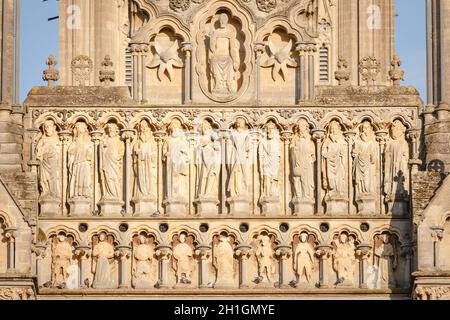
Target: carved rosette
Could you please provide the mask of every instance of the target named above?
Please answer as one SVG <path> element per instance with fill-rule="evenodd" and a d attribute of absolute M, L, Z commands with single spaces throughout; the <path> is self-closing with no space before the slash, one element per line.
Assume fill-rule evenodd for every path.
<path fill-rule="evenodd" d="M 359 72 L 363 81 L 367 83 L 367 85 L 369 85 L 374 84 L 381 70 L 380 71 L 381 66 L 380 62 L 374 57 L 365 57 L 360 61 L 359 66 Z"/>
<path fill-rule="evenodd" d="M 259 10 L 264 12 L 269 13 L 275 9 L 277 5 L 277 0 L 256 0 L 257 6 Z"/>
<path fill-rule="evenodd" d="M 169 3 L 170 8 L 175 11 L 186 11 L 190 6 L 190 0 L 170 0 Z"/>

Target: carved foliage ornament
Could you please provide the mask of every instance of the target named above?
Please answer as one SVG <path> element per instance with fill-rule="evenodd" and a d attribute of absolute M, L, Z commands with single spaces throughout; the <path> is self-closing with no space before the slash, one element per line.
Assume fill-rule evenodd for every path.
<path fill-rule="evenodd" d="M 259 0 L 255 1 L 257 2 L 258 9 L 264 12 L 268 13 L 275 9 L 277 5 L 277 0 Z"/>
<path fill-rule="evenodd" d="M 73 76 L 73 81 L 80 86 L 85 86 L 87 81 L 89 81 L 90 73 L 91 72 L 93 67 L 93 63 L 91 59 L 87 56 L 83 55 L 80 55 L 73 59 L 71 65 L 72 72 Z"/>
<path fill-rule="evenodd" d="M 175 11 L 186 11 L 190 6 L 190 0 L 170 0 L 169 3 L 170 8 Z"/>
<path fill-rule="evenodd" d="M 380 72 L 380 62 L 374 57 L 365 57 L 360 61 L 359 66 L 359 71 L 361 75 L 363 81 L 367 82 L 367 85 L 374 84 L 378 75 Z"/>

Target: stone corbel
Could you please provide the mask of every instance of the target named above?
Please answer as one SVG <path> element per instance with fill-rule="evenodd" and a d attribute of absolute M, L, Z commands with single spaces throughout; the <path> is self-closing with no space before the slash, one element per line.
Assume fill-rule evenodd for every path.
<path fill-rule="evenodd" d="M 200 268 L 199 277 L 199 288 L 208 288 L 207 275 L 206 270 L 207 272 L 207 265 L 208 261 L 210 258 L 212 253 L 212 249 L 211 246 L 203 244 L 199 244 L 195 249 L 195 256 L 198 258 L 199 262 L 199 270 Z"/>
<path fill-rule="evenodd" d="M 123 289 L 129 287 L 128 284 L 129 282 L 127 268 L 127 260 L 130 258 L 131 254 L 131 247 L 126 245 L 120 245 L 116 247 L 115 256 L 119 261 L 119 288 Z"/>
<path fill-rule="evenodd" d="M 8 252 L 9 253 L 7 267 L 7 272 L 10 273 L 14 273 L 16 270 L 16 258 L 15 260 L 16 249 L 15 242 L 16 244 L 16 239 L 18 235 L 18 229 L 16 228 L 7 228 L 5 229 L 5 233 L 4 235 L 7 240 Z"/>
<path fill-rule="evenodd" d="M 328 259 L 331 257 L 332 247 L 328 245 L 320 245 L 318 246 L 317 246 L 315 254 L 319 259 L 319 288 L 324 289 L 329 288 L 329 281 L 328 276 L 329 272 L 328 267 Z"/>
<path fill-rule="evenodd" d="M 279 288 L 290 288 L 289 281 L 287 275 L 287 259 L 289 259 L 292 255 L 292 247 L 288 245 L 281 245 L 276 247 L 275 255 L 278 257 L 279 261 L 279 282 L 278 284 Z"/>
<path fill-rule="evenodd" d="M 158 258 L 160 262 L 160 268 L 159 279 L 156 286 L 158 288 L 168 288 L 170 287 L 168 278 L 169 262 L 172 255 L 172 250 L 171 246 L 162 244 L 156 247 L 156 251 L 155 254 Z"/>
<path fill-rule="evenodd" d="M 312 135 L 312 139 L 316 142 L 316 179 L 317 183 L 316 190 L 316 214 L 323 214 L 323 208 L 321 204 L 322 202 L 322 186 L 321 188 L 322 180 L 322 143 L 324 138 L 326 134 L 326 130 L 322 129 L 315 129 L 311 131 Z"/>
<path fill-rule="evenodd" d="M 240 266 L 240 272 L 239 287 L 242 288 L 249 288 L 249 283 L 247 277 L 247 268 L 248 260 L 251 256 L 253 253 L 252 247 L 248 245 L 244 244 L 240 245 L 235 248 L 235 255 L 238 257 Z"/>
<path fill-rule="evenodd" d="M 367 281 L 368 275 L 366 271 L 368 266 L 368 260 L 371 256 L 372 252 L 372 246 L 366 244 L 362 244 L 357 247 L 356 252 L 355 254 L 359 261 L 359 281 L 360 281 L 359 285 L 361 289 L 367 289 L 368 285 Z"/>
<path fill-rule="evenodd" d="M 126 216 L 130 216 L 132 214 L 131 203 L 131 187 L 130 185 L 132 169 L 132 156 L 131 154 L 132 150 L 131 143 L 136 133 L 134 129 L 125 129 L 121 131 L 121 137 L 125 144 L 125 148 L 124 171 L 124 175 L 123 182 L 124 180 L 125 214 Z"/>
<path fill-rule="evenodd" d="M 183 42 L 181 45 L 181 51 L 184 53 L 185 57 L 185 86 L 184 91 L 185 89 L 184 103 L 189 105 L 192 101 L 192 53 L 193 47 L 191 42 Z"/>

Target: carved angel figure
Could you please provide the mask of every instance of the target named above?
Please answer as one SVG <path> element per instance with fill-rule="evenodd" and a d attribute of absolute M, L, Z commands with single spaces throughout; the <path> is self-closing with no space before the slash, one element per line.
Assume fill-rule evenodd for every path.
<path fill-rule="evenodd" d="M 263 234 L 258 236 L 257 241 L 257 247 L 255 253 L 258 264 L 258 276 L 255 280 L 256 283 L 260 283 L 264 282 L 269 283 L 273 283 L 274 281 L 273 275 L 275 272 L 275 260 L 273 255 L 274 253 L 272 246 L 272 242 L 270 236 Z"/>
<path fill-rule="evenodd" d="M 159 34 L 155 39 L 154 45 L 155 53 L 151 62 L 148 66 L 150 68 L 154 68 L 158 67 L 158 78 L 161 82 L 165 73 L 168 77 L 171 82 L 174 77 L 174 67 L 179 68 L 183 68 L 183 63 L 179 55 L 179 44 L 177 40 L 173 41 L 164 41 Z"/>
<path fill-rule="evenodd" d="M 299 239 L 299 243 L 296 245 L 293 258 L 294 270 L 297 276 L 297 284 L 301 282 L 304 275 L 305 280 L 309 283 L 311 282 L 312 272 L 314 268 L 314 255 L 315 253 L 313 245 L 309 240 L 309 235 L 305 232 L 301 232 Z"/>
<path fill-rule="evenodd" d="M 58 199 L 61 195 L 60 179 L 61 165 L 61 144 L 56 130 L 56 126 L 53 120 L 46 120 L 43 126 L 44 134 L 37 144 L 36 153 L 36 158 L 40 161 L 39 172 L 39 183 L 41 195 L 41 199 Z"/>
<path fill-rule="evenodd" d="M 107 237 L 105 233 L 101 233 L 98 237 L 94 237 L 93 242 L 92 259 L 93 257 L 93 271 L 94 275 L 93 288 L 98 289 L 109 289 L 115 287 L 115 281 L 113 276 L 114 264 L 114 253 L 113 239 L 111 236 Z"/>
<path fill-rule="evenodd" d="M 272 67 L 272 77 L 275 82 L 280 74 L 282 78 L 286 82 L 287 69 L 289 67 L 297 67 L 297 62 L 291 56 L 291 52 L 293 44 L 292 39 L 290 39 L 289 43 L 285 45 L 277 46 L 270 38 L 268 41 L 268 46 L 271 54 L 268 60 L 264 61 L 261 65 L 263 67 Z"/>
<path fill-rule="evenodd" d="M 398 258 L 395 243 L 394 237 L 384 233 L 380 236 L 377 236 L 375 240 L 374 257 L 374 264 L 378 269 L 378 281 L 382 287 L 396 288 L 395 271 L 397 264 Z"/>
<path fill-rule="evenodd" d="M 73 249 L 71 244 L 70 239 L 63 235 L 58 235 L 60 236 L 55 237 L 52 245 L 52 285 L 56 287 L 65 288 L 68 279 L 70 275 L 68 270 L 72 263 Z"/>
<path fill-rule="evenodd" d="M 139 236 L 134 238 L 133 241 L 133 266 L 132 270 L 133 278 L 133 283 L 135 288 L 150 288 L 154 285 L 152 277 L 153 273 L 152 266 L 155 250 L 154 252 L 154 244 L 151 240 L 146 238 L 143 234 Z"/>
<path fill-rule="evenodd" d="M 178 238 L 178 242 L 173 249 L 174 267 L 177 277 L 179 283 L 184 284 L 191 284 L 191 278 L 194 266 L 194 260 L 193 256 L 194 252 L 191 238 L 188 242 L 186 236 L 183 232 Z"/>
<path fill-rule="evenodd" d="M 333 267 L 337 274 L 337 284 L 344 285 L 349 285 L 353 284 L 354 272 L 354 265 L 356 261 L 355 254 L 355 248 L 354 239 L 352 236 L 348 236 L 346 233 L 342 233 L 332 242 L 333 248 Z"/>

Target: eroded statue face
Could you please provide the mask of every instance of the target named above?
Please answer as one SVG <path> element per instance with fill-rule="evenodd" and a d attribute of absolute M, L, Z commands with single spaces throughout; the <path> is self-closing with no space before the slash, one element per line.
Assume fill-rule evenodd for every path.
<path fill-rule="evenodd" d="M 396 120 L 391 127 L 391 135 L 394 140 L 398 140 L 403 139 L 406 131 L 406 129 L 402 122 L 398 120 Z"/>
<path fill-rule="evenodd" d="M 118 124 L 111 123 L 107 125 L 106 130 L 107 133 L 109 137 L 115 137 L 119 135 L 119 129 L 117 125 Z"/>
<path fill-rule="evenodd" d="M 297 130 L 300 137 L 307 137 L 309 133 L 309 129 L 310 129 L 309 125 L 306 121 L 302 119 L 299 123 L 298 126 Z"/>
<path fill-rule="evenodd" d="M 82 122 L 77 122 L 75 126 L 74 133 L 75 137 L 80 137 L 86 134 L 88 130 L 87 127 L 86 123 Z"/>
<path fill-rule="evenodd" d="M 100 233 L 99 240 L 102 242 L 106 240 L 106 234 L 102 233 L 101 235 Z"/>
<path fill-rule="evenodd" d="M 333 120 L 330 124 L 330 136 L 335 137 L 337 137 L 341 132 L 341 127 L 339 123 L 340 122 L 334 121 Z"/>
<path fill-rule="evenodd" d="M 220 15 L 219 19 L 220 27 L 222 28 L 226 28 L 229 22 L 229 19 L 227 14 L 223 13 L 221 14 Z"/>
<path fill-rule="evenodd" d="M 54 120 L 47 120 L 44 124 L 43 128 L 46 136 L 49 137 L 53 136 L 56 130 L 56 127 L 54 122 L 52 121 Z"/>
<path fill-rule="evenodd" d="M 65 242 L 66 241 L 66 237 L 63 235 L 62 235 L 58 236 L 59 243 L 60 242 Z"/>
<path fill-rule="evenodd" d="M 346 243 L 348 238 L 347 234 L 344 233 L 340 235 L 340 242 L 342 243 Z"/>
<path fill-rule="evenodd" d="M 211 131 L 212 129 L 211 123 L 209 121 L 205 120 L 202 123 L 201 129 L 203 134 L 205 134 Z"/>
<path fill-rule="evenodd" d="M 389 241 L 389 235 L 387 234 L 382 234 L 381 238 L 383 242 L 383 243 L 387 244 Z"/>
<path fill-rule="evenodd" d="M 373 129 L 371 123 L 367 121 L 364 121 L 361 127 L 361 132 L 360 136 L 363 141 L 368 141 L 370 138 L 373 132 Z"/>
<path fill-rule="evenodd" d="M 169 126 L 169 130 L 172 134 L 173 133 L 177 131 L 182 129 L 182 126 L 180 120 L 176 119 L 172 120 L 172 121 Z"/>
<path fill-rule="evenodd" d="M 308 234 L 304 233 L 303 232 L 300 236 L 300 239 L 302 243 L 306 243 L 308 239 Z"/>
<path fill-rule="evenodd" d="M 150 131 L 150 127 L 147 121 L 145 120 L 144 120 L 140 122 L 139 127 L 139 131 L 142 133 L 148 133 L 146 132 Z"/>
<path fill-rule="evenodd" d="M 272 140 L 275 136 L 276 130 L 277 130 L 276 125 L 272 122 L 271 122 L 267 125 L 266 129 L 267 131 L 267 138 L 268 140 Z"/>
<path fill-rule="evenodd" d="M 242 129 L 240 130 L 246 129 L 246 121 L 242 118 L 237 118 L 236 121 L 236 129 Z"/>
<path fill-rule="evenodd" d="M 181 243 L 185 243 L 186 239 L 186 235 L 185 234 L 181 234 L 179 237 L 180 244 Z"/>

